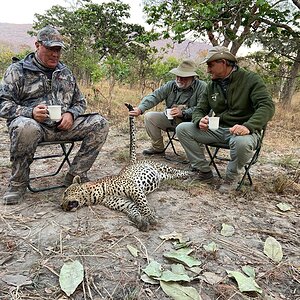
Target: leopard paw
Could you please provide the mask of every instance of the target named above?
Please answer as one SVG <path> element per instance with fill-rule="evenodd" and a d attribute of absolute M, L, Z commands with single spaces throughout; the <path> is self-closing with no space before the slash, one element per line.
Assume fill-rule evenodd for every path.
<path fill-rule="evenodd" d="M 147 217 L 147 221 L 152 225 L 157 225 L 157 221 L 155 217 L 155 216 L 152 215 Z"/>
<path fill-rule="evenodd" d="M 140 224 L 137 224 L 138 229 L 144 232 L 148 231 L 149 229 L 149 223 L 147 221 L 143 220 L 142 220 Z"/>

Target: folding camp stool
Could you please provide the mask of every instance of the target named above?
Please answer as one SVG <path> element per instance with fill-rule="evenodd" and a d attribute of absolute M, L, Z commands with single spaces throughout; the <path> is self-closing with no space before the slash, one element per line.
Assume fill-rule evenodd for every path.
<path fill-rule="evenodd" d="M 213 166 L 219 178 L 223 178 L 222 177 L 216 163 L 216 160 L 223 161 L 230 161 L 230 158 L 223 156 L 219 155 L 219 153 L 220 149 L 224 149 L 229 150 L 230 148 L 228 144 L 220 143 L 209 143 L 211 144 L 206 144 L 205 147 L 210 159 L 210 163 L 208 164 L 213 165 Z M 262 130 L 261 136 L 258 141 L 257 147 L 256 148 L 251 159 L 250 160 L 244 167 L 245 170 L 241 180 L 240 180 L 236 189 L 237 191 L 240 190 L 245 181 L 246 177 L 248 178 L 250 186 L 254 185 L 253 184 L 252 177 L 251 179 L 250 169 L 257 161 L 261 150 L 263 139 L 265 135 L 266 127 Z"/>
<path fill-rule="evenodd" d="M 180 156 L 176 151 L 175 144 L 174 146 L 174 141 L 179 141 L 176 136 L 176 129 L 174 128 L 167 128 L 166 131 L 168 139 L 168 141 L 164 149 L 165 152 L 170 145 L 175 155 Z"/>
<path fill-rule="evenodd" d="M 180 157 L 181 155 L 177 153 L 174 143 L 174 141 L 178 141 L 179 143 L 179 139 L 176 136 L 176 128 L 172 128 L 167 128 L 166 131 L 168 139 L 168 141 L 166 145 L 165 146 L 164 150 L 165 152 L 170 145 L 173 151 L 176 156 Z M 164 158 L 167 160 L 181 163 L 185 164 L 189 163 L 189 161 L 180 159 L 178 159 L 171 157 L 165 155 Z"/>
<path fill-rule="evenodd" d="M 69 158 L 74 146 L 74 141 L 69 141 L 59 140 L 61 141 L 41 142 L 38 145 L 38 147 L 50 147 L 53 145 L 59 146 L 55 153 L 37 156 L 34 157 L 33 162 L 39 160 L 44 160 L 44 162 L 47 160 L 55 158 L 61 158 L 60 162 L 56 170 L 56 171 L 48 173 L 42 175 L 32 176 L 29 178 L 28 189 L 33 192 L 37 192 L 55 189 L 65 187 L 63 184 L 58 185 L 54 185 L 43 187 L 33 187 L 32 184 L 36 179 L 43 178 L 53 177 L 59 174 L 65 164 L 69 166 L 71 165 Z"/>

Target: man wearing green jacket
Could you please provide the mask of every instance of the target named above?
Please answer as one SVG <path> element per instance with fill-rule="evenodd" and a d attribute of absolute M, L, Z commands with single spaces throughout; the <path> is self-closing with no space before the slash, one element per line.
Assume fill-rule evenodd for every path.
<path fill-rule="evenodd" d="M 172 120 L 168 119 L 165 112 L 160 112 L 152 111 L 146 113 L 144 118 L 145 128 L 152 142 L 152 147 L 143 151 L 143 155 L 159 155 L 164 153 L 164 144 L 162 134 L 162 130 L 165 131 L 169 128 L 175 128 L 178 123 L 181 122 L 191 121 L 192 117 L 192 113 L 197 104 L 197 100 L 201 98 L 201 96 L 205 89 L 206 85 L 204 81 L 198 79 L 198 75 L 196 72 L 196 66 L 195 62 L 189 59 L 185 59 L 177 68 L 168 71 L 176 76 L 176 79 L 168 82 L 150 94 L 144 97 L 139 105 L 129 112 L 129 115 L 134 116 L 138 116 L 157 105 L 164 100 L 167 109 L 171 109 L 171 114 L 174 119 Z"/>
<path fill-rule="evenodd" d="M 207 63 L 207 71 L 211 76 L 211 82 L 209 82 L 206 89 L 193 113 L 192 122 L 183 123 L 178 125 L 176 129 L 177 136 L 183 147 L 190 162 L 192 169 L 197 172 L 197 176 L 200 181 L 208 182 L 213 179 L 213 174 L 204 153 L 204 144 L 215 143 L 213 142 L 226 143 L 230 146 L 230 152 L 231 160 L 228 164 L 226 171 L 226 184 L 232 187 L 238 182 L 240 174 L 244 166 L 252 156 L 257 144 L 262 129 L 272 117 L 275 111 L 275 107 L 271 97 L 263 81 L 258 74 L 244 69 L 238 66 L 236 58 L 226 47 L 216 46 L 209 50 L 208 54 L 202 63 Z M 208 120 L 211 113 L 219 118 L 219 127 L 216 131 L 208 129 Z"/>

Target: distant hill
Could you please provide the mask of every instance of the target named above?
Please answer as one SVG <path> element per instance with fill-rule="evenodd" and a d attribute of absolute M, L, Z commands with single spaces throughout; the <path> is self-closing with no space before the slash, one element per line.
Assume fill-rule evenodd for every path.
<path fill-rule="evenodd" d="M 16 53 L 20 52 L 23 48 L 35 50 L 34 44 L 36 38 L 29 36 L 27 32 L 32 29 L 32 24 L 20 24 L 0 23 L 0 46 L 7 48 Z M 182 44 L 174 43 L 170 40 L 160 40 L 152 43 L 152 45 L 158 49 L 159 53 L 163 53 L 163 57 L 167 58 L 171 56 L 181 59 L 182 58 L 189 58 L 197 60 L 205 55 L 206 50 L 210 48 L 211 46 L 204 43 L 185 41 Z"/>
<path fill-rule="evenodd" d="M 190 58 L 195 60 L 196 61 L 203 58 L 206 54 L 208 49 L 212 47 L 212 46 L 207 44 L 198 42 L 194 42 L 187 40 L 179 44 L 174 42 L 170 39 L 166 40 L 161 40 L 153 42 L 152 45 L 153 46 L 157 48 L 159 52 L 164 53 L 163 55 L 165 58 L 170 57 L 175 57 L 179 59 L 186 58 Z"/>
<path fill-rule="evenodd" d="M 32 29 L 32 24 L 16 24 L 4 23 L 0 23 L 0 33 L 1 31 L 0 40 L 0 47 L 2 46 L 9 49 L 14 52 L 17 53 L 21 51 L 23 49 L 29 49 L 27 48 L 34 50 L 35 46 L 34 48 L 35 37 L 31 37 L 27 32 L 27 31 Z"/>

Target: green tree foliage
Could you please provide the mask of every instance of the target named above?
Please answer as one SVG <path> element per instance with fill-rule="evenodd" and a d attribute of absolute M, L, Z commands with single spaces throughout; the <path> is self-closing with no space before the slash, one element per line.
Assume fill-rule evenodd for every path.
<path fill-rule="evenodd" d="M 279 70 L 279 75 L 277 72 L 277 85 L 280 89 L 278 94 L 279 102 L 284 106 L 290 106 L 293 94 L 299 85 L 300 57 L 300 1 L 292 0 L 294 1 L 274 1 L 274 7 L 276 7 L 278 11 L 282 11 L 285 16 L 285 22 L 280 21 L 269 20 L 268 25 L 265 29 L 265 31 L 262 31 L 254 37 L 254 41 L 260 42 L 267 51 L 265 53 L 265 59 L 269 61 L 273 60 L 271 72 L 275 69 Z M 257 62 L 261 61 L 260 55 L 254 56 Z"/>
<path fill-rule="evenodd" d="M 278 48 L 282 49 L 280 55 L 285 55 L 287 58 L 291 53 L 293 57 L 292 67 L 286 73 L 287 77 L 294 78 L 299 71 L 298 65 L 300 56 L 299 37 L 299 9 L 300 5 L 299 0 L 247 0 L 243 1 L 231 0 L 226 1 L 220 0 L 209 1 L 205 0 L 172 0 L 168 1 L 154 0 L 145 0 L 145 11 L 148 17 L 147 22 L 156 26 L 160 31 L 163 38 L 171 38 L 180 42 L 187 38 L 209 40 L 212 45 L 222 45 L 228 47 L 233 54 L 236 54 L 242 45 L 251 46 L 254 41 L 261 43 L 266 47 L 272 44 L 275 47 L 270 47 L 271 52 L 277 54 L 277 59 L 279 53 Z M 292 84 L 286 80 L 286 89 L 285 96 L 292 94 Z"/>
<path fill-rule="evenodd" d="M 65 40 L 65 48 L 63 54 L 63 60 L 73 71 L 77 78 L 82 80 L 84 84 L 94 83 L 103 78 L 107 78 L 110 85 L 108 112 L 110 115 L 113 90 L 117 82 L 129 81 L 129 77 L 134 75 L 133 69 L 137 67 L 139 78 L 135 78 L 130 82 L 141 81 L 146 72 L 148 67 L 146 63 L 152 60 L 151 54 L 153 51 L 149 45 L 150 39 L 142 26 L 126 22 L 130 16 L 129 12 L 130 6 L 118 0 L 115 1 L 99 4 L 95 4 L 88 1 L 80 1 L 76 7 L 68 8 L 58 6 L 54 6 L 43 15 L 35 14 L 37 20 L 33 26 L 35 31 L 30 34 L 36 34 L 37 30 L 47 25 L 51 25 L 59 29 Z"/>
<path fill-rule="evenodd" d="M 145 0 L 145 11 L 148 17 L 147 21 L 160 29 L 164 38 L 172 38 L 180 42 L 188 37 L 192 39 L 196 38 L 208 39 L 212 45 L 219 45 L 230 46 L 232 54 L 236 54 L 239 48 L 245 43 L 252 40 L 253 35 L 265 30 L 265 26 L 268 26 L 269 20 L 280 21 L 285 22 L 285 12 L 279 11 L 275 8 L 266 0 L 247 0 L 243 1 L 231 0 L 227 1 L 219 0 L 210 1 L 204 0 L 200 1 L 196 0 L 173 0 L 167 1 Z"/>
<path fill-rule="evenodd" d="M 129 6 L 119 1 L 99 4 L 95 4 L 85 1 L 79 5 L 81 6 L 70 9 L 60 6 L 54 6 L 43 15 L 35 14 L 37 20 L 32 27 L 36 30 L 30 34 L 36 34 L 37 30 L 46 25 L 52 25 L 59 29 L 65 39 L 64 60 L 74 71 L 80 78 L 85 77 L 87 72 L 91 73 L 95 72 L 95 65 L 111 56 L 114 59 L 124 59 L 134 51 L 129 42 L 136 40 L 146 32 L 143 27 L 139 25 L 126 23 L 126 20 L 130 17 L 129 10 Z M 82 70 L 85 74 L 80 74 Z"/>
<path fill-rule="evenodd" d="M 2 47 L 0 49 L 0 70 L 1 76 L 2 76 L 7 68 L 12 62 L 12 58 L 14 55 L 14 53 L 10 50 L 8 48 Z"/>
<path fill-rule="evenodd" d="M 27 50 L 22 50 L 20 53 L 16 54 L 8 48 L 6 47 L 0 47 L 0 73 L 2 77 L 8 67 L 13 61 L 12 59 L 13 57 L 20 60 L 21 59 L 22 59 L 31 51 L 26 49 Z"/>

